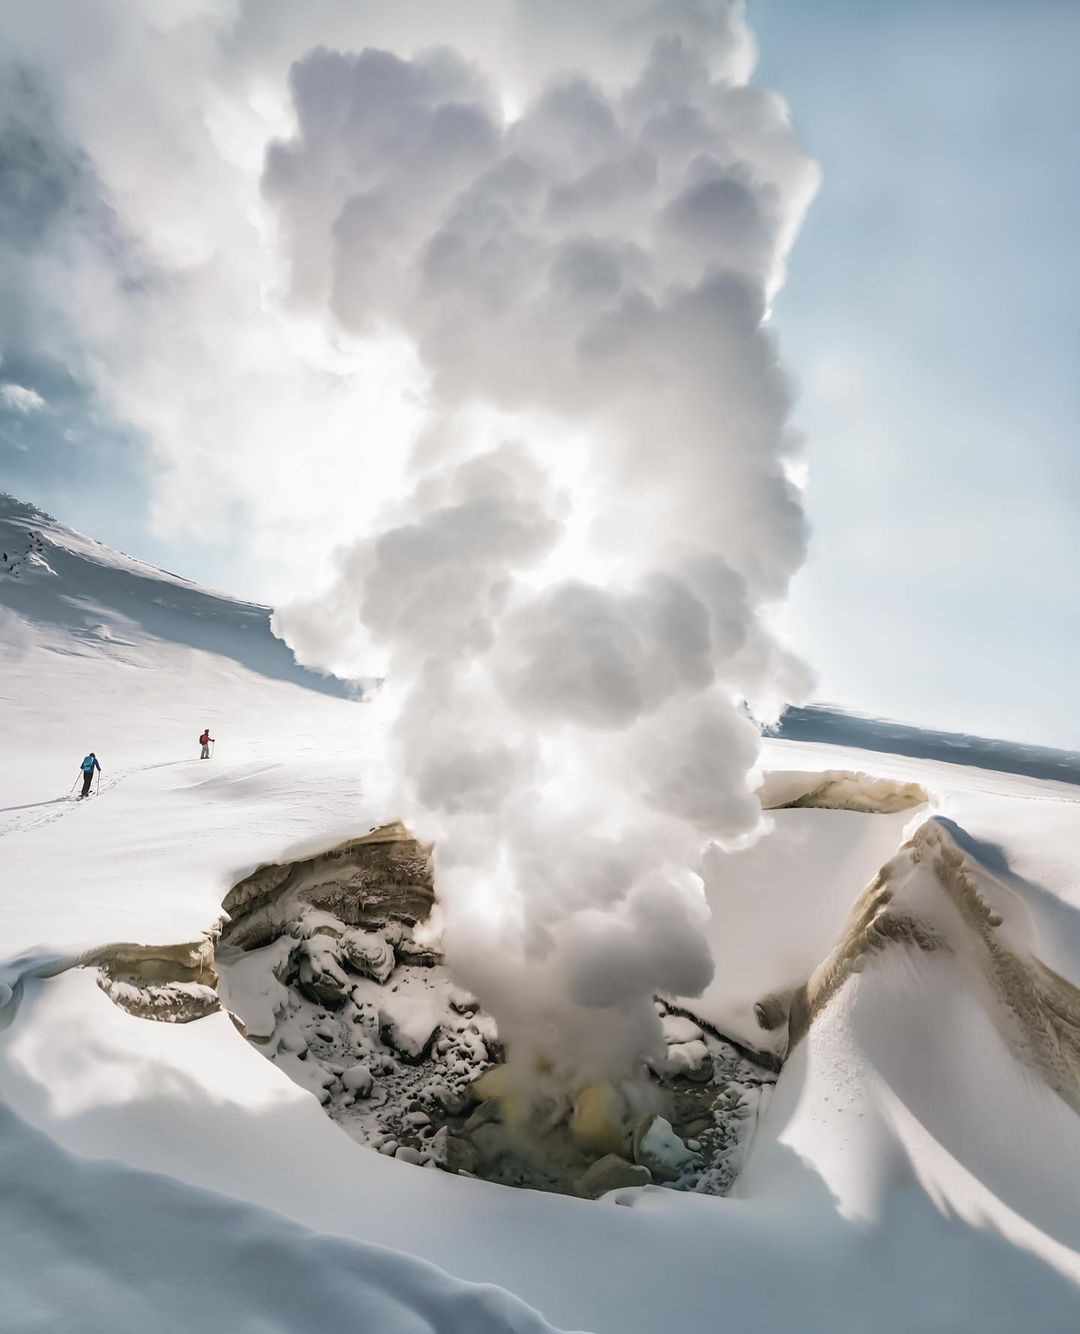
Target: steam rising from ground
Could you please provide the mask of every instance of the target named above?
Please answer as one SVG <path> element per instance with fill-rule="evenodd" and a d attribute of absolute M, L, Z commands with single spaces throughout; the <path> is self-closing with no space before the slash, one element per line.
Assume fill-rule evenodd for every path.
<path fill-rule="evenodd" d="M 381 528 L 341 553 L 333 587 L 278 616 L 279 628 L 304 661 L 321 666 L 340 658 L 343 640 L 385 679 L 391 717 L 386 806 L 434 844 L 450 963 L 493 1012 L 518 1067 L 551 1069 L 560 1083 L 625 1074 L 658 1040 L 652 993 L 697 994 L 712 976 L 701 925 L 707 910 L 697 869 L 705 845 L 746 838 L 761 819 L 752 790 L 759 735 L 741 702 L 761 713 L 803 689 L 800 669 L 762 627 L 761 608 L 782 595 L 804 552 L 804 518 L 791 470 L 800 449 L 787 424 L 791 394 L 766 323 L 767 304 L 816 178 L 776 97 L 744 84 L 745 46 L 730 13 L 712 47 L 686 26 L 698 7 L 668 6 L 630 81 L 604 88 L 577 72 L 556 72 L 515 120 L 506 121 L 499 92 L 478 68 L 447 48 L 404 59 L 384 51 L 311 51 L 290 72 L 297 134 L 270 147 L 263 183 L 292 258 L 291 299 L 299 308 L 325 310 L 353 334 L 403 332 L 415 346 L 430 383 L 427 423 L 416 443 L 413 493 L 386 511 Z"/>

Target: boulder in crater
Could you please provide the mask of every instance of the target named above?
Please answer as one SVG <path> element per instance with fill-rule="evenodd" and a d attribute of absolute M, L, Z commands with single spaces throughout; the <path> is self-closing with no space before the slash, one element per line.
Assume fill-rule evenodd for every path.
<path fill-rule="evenodd" d="M 638 1187 L 651 1184 L 653 1175 L 645 1165 L 630 1162 L 617 1154 L 607 1154 L 592 1164 L 575 1183 L 575 1193 L 584 1198 L 594 1199 L 612 1190 L 629 1187 Z"/>
<path fill-rule="evenodd" d="M 394 949 L 387 940 L 377 933 L 364 931 L 357 928 L 346 929 L 341 939 L 342 958 L 345 964 L 354 971 L 370 978 L 381 984 L 386 982 L 395 967 L 396 959 Z"/>
<path fill-rule="evenodd" d="M 648 1168 L 654 1178 L 661 1181 L 675 1181 L 686 1170 L 701 1160 L 676 1133 L 670 1123 L 664 1118 L 654 1113 L 641 1118 L 634 1124 L 631 1140 L 632 1153 L 635 1163 Z"/>

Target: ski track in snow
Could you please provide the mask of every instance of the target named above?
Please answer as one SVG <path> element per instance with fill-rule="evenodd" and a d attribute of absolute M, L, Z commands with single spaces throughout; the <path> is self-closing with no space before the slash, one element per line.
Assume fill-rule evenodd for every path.
<path fill-rule="evenodd" d="M 14 807 L 0 808 L 0 817 L 9 817 L 0 821 L 0 838 L 12 833 L 24 832 L 52 824 L 71 815 L 75 807 L 81 807 L 117 788 L 132 770 L 106 779 L 99 789 L 92 788 L 87 798 L 81 798 L 76 788 L 64 796 L 42 802 L 30 803 L 26 808 Z M 20 810 L 44 810 L 40 816 L 20 816 Z"/>

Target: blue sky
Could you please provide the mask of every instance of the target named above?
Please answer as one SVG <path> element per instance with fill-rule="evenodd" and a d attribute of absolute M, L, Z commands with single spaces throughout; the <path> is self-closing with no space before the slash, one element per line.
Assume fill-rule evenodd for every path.
<path fill-rule="evenodd" d="M 877 3 L 859 0 L 749 0 L 749 17 L 761 47 L 757 80 L 787 97 L 800 134 L 824 168 L 824 183 L 796 246 L 775 315 L 787 364 L 802 387 L 796 418 L 809 443 L 812 549 L 780 621 L 819 676 L 819 695 L 852 707 L 937 726 L 1080 748 L 1077 678 L 1080 661 L 1080 484 L 1076 236 L 1080 234 L 1076 128 L 1080 121 L 1080 5 L 1058 0 Z M 0 379 L 37 387 L 50 404 L 46 413 L 0 403 L 0 484 L 110 543 L 204 581 L 244 594 L 273 598 L 280 574 L 271 560 L 222 527 L 166 538 L 149 517 L 151 482 L 161 463 L 67 369 L 23 353 L 8 334 Z"/>
<path fill-rule="evenodd" d="M 858 3 L 854 0 L 752 0 L 749 13 L 760 43 L 759 79 L 785 93 L 802 137 L 824 167 L 824 182 L 799 239 L 776 314 L 786 357 L 803 387 L 797 417 L 809 438 L 812 553 L 794 588 L 785 623 L 818 672 L 822 694 L 852 706 L 936 725 L 1079 747 L 1080 569 L 1080 323 L 1076 239 L 1080 232 L 1080 178 L 1075 137 L 1080 120 L 1080 6 L 1066 3 Z"/>

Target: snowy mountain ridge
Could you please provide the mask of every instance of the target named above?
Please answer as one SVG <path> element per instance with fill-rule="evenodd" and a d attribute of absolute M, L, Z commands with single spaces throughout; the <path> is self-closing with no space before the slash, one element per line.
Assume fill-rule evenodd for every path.
<path fill-rule="evenodd" d="M 778 737 L 796 741 L 808 741 L 973 766 L 978 768 L 1080 785 L 1080 752 L 924 728 L 843 709 L 834 705 L 812 704 L 804 707 L 787 707 L 774 732 Z"/>
<path fill-rule="evenodd" d="M 25 618 L 67 647 L 76 642 L 82 651 L 133 660 L 146 640 L 174 642 L 232 658 L 264 676 L 347 697 L 356 693 L 355 687 L 297 665 L 290 650 L 270 631 L 270 608 L 207 590 L 188 580 L 118 552 L 54 520 L 37 507 L 0 492 L 0 606 Z"/>

